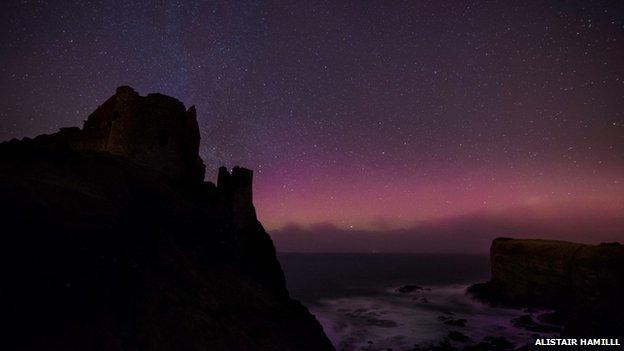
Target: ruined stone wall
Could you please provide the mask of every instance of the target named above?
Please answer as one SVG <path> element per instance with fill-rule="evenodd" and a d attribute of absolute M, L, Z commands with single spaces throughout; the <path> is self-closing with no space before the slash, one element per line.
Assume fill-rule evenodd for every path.
<path fill-rule="evenodd" d="M 116 94 L 90 115 L 83 128 L 84 134 L 76 146 L 85 149 L 91 148 L 128 158 L 136 162 L 156 169 L 172 177 L 197 181 L 203 180 L 204 174 L 203 164 L 198 154 L 200 136 L 194 106 L 187 111 L 181 102 L 173 98 L 159 94 L 152 94 L 142 97 L 130 87 L 122 86 L 117 89 Z"/>

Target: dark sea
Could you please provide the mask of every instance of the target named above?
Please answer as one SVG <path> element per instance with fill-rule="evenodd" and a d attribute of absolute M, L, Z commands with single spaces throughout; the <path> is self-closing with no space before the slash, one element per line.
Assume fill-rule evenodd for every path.
<path fill-rule="evenodd" d="M 487 338 L 503 338 L 517 347 L 534 342 L 536 337 L 551 337 L 558 334 L 551 332 L 536 332 L 516 327 L 512 321 L 519 317 L 528 315 L 535 319 L 549 311 L 525 310 L 491 307 L 475 300 L 465 294 L 468 285 L 489 280 L 489 264 L 487 255 L 395 254 L 305 254 L 283 253 L 277 255 L 284 270 L 291 295 L 305 304 L 321 323 L 326 333 L 338 350 L 413 350 L 418 347 L 427 347 L 445 342 L 459 349 L 475 344 Z"/>

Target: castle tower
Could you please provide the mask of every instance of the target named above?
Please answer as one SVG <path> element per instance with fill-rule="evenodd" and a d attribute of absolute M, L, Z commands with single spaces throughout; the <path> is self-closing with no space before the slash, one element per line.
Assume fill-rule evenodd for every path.
<path fill-rule="evenodd" d="M 252 185 L 253 181 L 253 171 L 242 167 L 233 167 L 231 174 L 226 167 L 220 167 L 219 169 L 217 181 L 217 190 L 221 196 L 225 199 L 227 203 L 230 203 L 234 212 L 242 216 L 249 214 L 253 214 L 255 217 L 255 211 L 253 205 Z"/>
<path fill-rule="evenodd" d="M 125 157 L 143 165 L 156 169 L 173 178 L 193 182 L 203 182 L 205 167 L 199 155 L 200 134 L 194 105 L 186 110 L 184 104 L 176 99 L 160 94 L 149 94 L 144 97 L 128 86 L 120 86 L 115 94 L 89 116 L 83 127 L 83 136 L 77 144 L 75 148 L 104 151 Z"/>

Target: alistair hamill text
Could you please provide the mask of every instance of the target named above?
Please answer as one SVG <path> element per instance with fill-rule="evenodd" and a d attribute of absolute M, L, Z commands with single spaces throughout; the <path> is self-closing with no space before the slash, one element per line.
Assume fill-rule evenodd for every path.
<path fill-rule="evenodd" d="M 537 346 L 620 346 L 620 340 L 618 339 L 587 338 L 569 338 L 565 339 L 551 338 L 542 338 L 540 339 L 536 339 L 535 344 Z"/>

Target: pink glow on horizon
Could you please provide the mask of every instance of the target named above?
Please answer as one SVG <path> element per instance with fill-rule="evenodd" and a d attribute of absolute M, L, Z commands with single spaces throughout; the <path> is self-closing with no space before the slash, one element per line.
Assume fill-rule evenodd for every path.
<path fill-rule="evenodd" d="M 575 216 L 598 213 L 613 216 L 624 212 L 624 189 L 622 173 L 605 171 L 598 173 L 583 171 L 558 170 L 537 177 L 526 173 L 508 174 L 499 172 L 497 177 L 487 176 L 488 172 L 484 170 L 457 172 L 458 176 L 446 176 L 400 175 L 386 181 L 381 170 L 378 177 L 373 170 L 365 176 L 357 172 L 317 177 L 312 173 L 279 174 L 277 179 L 272 179 L 271 175 L 261 173 L 256 175 L 255 202 L 259 217 L 269 230 L 279 228 L 290 223 L 305 225 L 328 222 L 345 229 L 389 229 L 410 226 L 417 222 L 460 216 L 473 213 L 511 214 L 528 211 L 537 216 L 555 221 L 562 216 Z"/>

